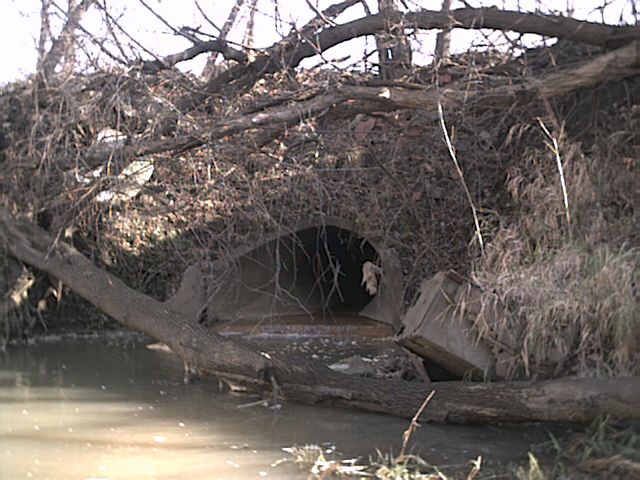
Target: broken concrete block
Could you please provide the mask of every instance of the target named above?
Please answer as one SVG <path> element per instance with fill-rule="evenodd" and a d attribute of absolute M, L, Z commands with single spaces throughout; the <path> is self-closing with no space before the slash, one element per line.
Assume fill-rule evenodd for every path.
<path fill-rule="evenodd" d="M 493 378 L 495 374 L 495 359 L 489 346 L 481 340 L 472 329 L 473 321 L 480 311 L 479 290 L 452 272 L 439 272 L 432 278 L 423 282 L 418 299 L 405 315 L 401 323 L 401 327 L 396 340 L 402 345 L 455 375 L 462 376 L 470 376 L 475 379 Z"/>

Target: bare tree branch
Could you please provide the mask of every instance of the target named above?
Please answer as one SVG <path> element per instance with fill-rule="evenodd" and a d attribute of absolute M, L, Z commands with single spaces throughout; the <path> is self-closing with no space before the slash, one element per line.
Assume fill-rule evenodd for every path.
<path fill-rule="evenodd" d="M 313 38 L 315 31 L 326 25 L 326 19 L 331 19 L 336 17 L 353 5 L 359 2 L 359 0 L 347 0 L 340 3 L 332 5 L 323 11 L 321 16 L 316 16 L 298 31 L 294 29 L 290 34 L 267 50 L 268 51 L 246 66 L 238 66 L 230 69 L 208 80 L 203 93 L 196 93 L 185 98 L 178 102 L 179 109 L 188 110 L 194 105 L 200 103 L 209 93 L 217 91 L 222 87 L 243 78 L 243 84 L 253 84 L 262 74 L 279 69 L 282 64 L 287 62 L 286 58 L 292 54 L 288 50 L 294 50 L 303 45 L 311 46 L 313 52 L 313 44 L 303 43 L 305 38 Z M 275 64 L 279 66 L 274 68 Z"/>
<path fill-rule="evenodd" d="M 146 61 L 142 62 L 142 69 L 148 73 L 154 73 L 160 70 L 172 67 L 180 62 L 190 60 L 203 53 L 208 52 L 212 52 L 221 53 L 226 59 L 233 60 L 241 63 L 245 63 L 248 57 L 244 52 L 229 47 L 225 41 L 215 40 L 199 42 L 183 51 L 175 54 L 168 55 L 160 59 L 152 61 Z"/>
<path fill-rule="evenodd" d="M 66 76 L 73 73 L 76 56 L 76 36 L 74 32 L 72 35 L 66 35 L 64 42 L 63 64 L 62 68 Z M 77 7 L 77 0 L 67 0 L 68 4 L 66 14 L 69 19 Z M 76 25 L 76 29 L 79 25 L 79 21 Z"/>
<path fill-rule="evenodd" d="M 45 79 L 51 76 L 69 48 L 69 42 L 73 42 L 74 32 L 82 17 L 96 0 L 83 0 L 80 4 L 69 13 L 67 20 L 59 36 L 53 42 L 49 51 L 41 61 L 39 73 Z"/>
<path fill-rule="evenodd" d="M 127 157 L 171 151 L 182 151 L 195 148 L 216 139 L 250 130 L 268 130 L 276 134 L 288 126 L 299 123 L 302 119 L 314 117 L 319 118 L 329 114 L 341 116 L 353 116 L 358 113 L 366 113 L 404 109 L 420 109 L 426 112 L 433 112 L 436 119 L 438 100 L 447 108 L 455 109 L 464 104 L 468 108 L 482 109 L 485 104 L 510 106 L 516 100 L 530 100 L 537 95 L 548 98 L 562 95 L 574 90 L 617 78 L 640 74 L 640 40 L 616 50 L 605 53 L 577 67 L 518 84 L 513 84 L 476 92 L 469 90 L 463 82 L 455 82 L 440 90 L 435 86 L 422 89 L 410 89 L 399 87 L 338 86 L 330 93 L 322 94 L 318 92 L 305 100 L 286 105 L 282 99 L 276 107 L 257 113 L 241 115 L 207 125 L 202 125 L 198 133 L 173 138 L 149 141 L 123 147 L 119 154 Z M 104 152 L 92 153 L 85 154 L 85 162 L 92 167 L 106 160 Z"/>
<path fill-rule="evenodd" d="M 435 54 L 437 60 L 446 60 L 449 55 L 451 36 L 451 28 L 443 28 L 437 35 L 436 39 Z M 441 8 L 442 12 L 451 12 L 451 0 L 443 0 Z"/>
<path fill-rule="evenodd" d="M 189 367 L 244 386 L 251 391 L 265 393 L 277 391 L 289 400 L 315 404 L 338 405 L 412 418 L 426 396 L 432 391 L 436 392 L 422 416 L 423 420 L 434 422 L 557 421 L 590 421 L 605 412 L 615 418 L 640 419 L 640 383 L 637 378 L 572 378 L 535 382 L 509 382 L 487 383 L 459 382 L 409 382 L 397 379 L 386 380 L 351 376 L 336 372 L 318 362 L 289 361 L 281 356 L 272 355 L 267 359 L 252 345 L 215 334 L 193 319 L 182 317 L 167 305 L 128 287 L 120 279 L 101 269 L 65 242 L 59 242 L 52 247 L 53 237 L 32 223 L 16 220 L 6 208 L 0 207 L 0 231 L 10 254 L 18 259 L 54 276 L 106 313 L 127 327 L 143 332 L 166 344 Z"/>
<path fill-rule="evenodd" d="M 378 0 L 379 10 L 380 14 L 385 20 L 384 31 L 376 33 L 376 40 L 378 51 L 380 74 L 381 78 L 389 80 L 403 76 L 411 68 L 411 48 L 405 32 L 405 27 L 404 16 L 398 11 L 396 0 Z"/>
<path fill-rule="evenodd" d="M 41 71 L 43 62 L 46 56 L 46 41 L 51 38 L 51 32 L 49 20 L 49 12 L 51 5 L 51 0 L 41 0 L 40 21 L 40 30 L 37 48 L 38 52 L 37 71 Z"/>
<path fill-rule="evenodd" d="M 244 0 L 236 0 L 236 2 L 233 6 L 218 36 L 218 42 L 225 43 L 228 34 L 234 24 L 241 7 L 244 3 Z M 218 56 L 218 52 L 214 52 L 209 57 L 203 71 L 203 76 L 208 77 L 208 72 L 213 72 L 213 67 Z M 225 58 L 228 58 L 225 54 Z"/>
<path fill-rule="evenodd" d="M 245 38 L 245 42 L 247 46 L 252 47 L 254 46 L 255 18 L 257 10 L 257 4 L 258 0 L 250 0 L 249 9 L 249 18 L 247 24 Z"/>
<path fill-rule="evenodd" d="M 539 382 L 509 382 L 487 383 L 457 382 L 410 382 L 394 379 L 385 380 L 352 376 L 336 372 L 317 362 L 290 361 L 274 355 L 267 358 L 248 344 L 215 334 L 193 319 L 183 318 L 163 303 L 128 287 L 118 278 L 96 266 L 71 246 L 61 241 L 51 248 L 53 237 L 34 224 L 16 220 L 5 207 L 0 207 L 0 226 L 8 251 L 16 258 L 56 277 L 117 321 L 167 344 L 184 362 L 200 371 L 240 384 L 255 392 L 264 393 L 275 390 L 289 400 L 329 405 L 338 405 L 412 418 L 429 392 L 436 392 L 423 419 L 431 422 L 548 421 L 590 421 L 605 412 L 615 418 L 640 418 L 640 383 L 637 378 L 591 378 L 550 380 Z"/>
<path fill-rule="evenodd" d="M 177 36 L 183 36 L 181 29 L 177 28 L 172 25 L 163 17 L 159 14 L 143 0 L 138 0 L 146 9 Z"/>
<path fill-rule="evenodd" d="M 591 45 L 607 47 L 619 47 L 640 38 L 640 26 L 613 26 L 577 20 L 559 16 L 490 9 L 459 9 L 448 12 L 424 11 L 402 14 L 397 11 L 395 20 L 424 30 L 450 28 L 453 20 L 455 28 L 476 29 L 485 28 L 530 33 L 567 39 Z M 366 35 L 371 35 L 384 30 L 388 17 L 379 14 L 361 18 L 341 25 L 330 27 L 317 31 L 318 23 L 324 26 L 324 20 L 315 18 L 301 30 L 302 41 L 297 41 L 294 33 L 290 34 L 247 65 L 240 65 L 229 69 L 208 81 L 202 92 L 192 94 L 177 102 L 178 108 L 185 111 L 202 102 L 207 96 L 224 88 L 249 88 L 260 76 L 277 71 L 285 67 L 295 67 L 304 59 L 351 39 Z M 356 2 L 348 1 L 330 7 L 323 12 L 326 17 L 333 17 Z M 303 40 L 306 38 L 314 38 L 313 44 Z"/>
<path fill-rule="evenodd" d="M 107 21 L 112 25 L 116 27 L 121 32 L 134 44 L 143 51 L 156 59 L 156 60 L 160 60 L 158 56 L 139 42 L 123 28 L 120 24 L 110 13 L 107 8 L 105 4 L 98 2 L 96 5 L 104 14 Z"/>
<path fill-rule="evenodd" d="M 86 29 L 79 23 L 76 29 L 84 33 L 91 43 L 92 43 L 103 53 L 117 63 L 124 66 L 128 66 L 129 64 L 126 54 L 117 39 L 114 33 L 110 22 L 106 19 L 106 26 L 109 34 L 113 38 L 117 48 L 121 55 L 121 57 L 112 52 L 105 46 L 106 40 L 105 38 L 99 38 Z"/>
<path fill-rule="evenodd" d="M 421 29 L 427 30 L 451 27 L 453 22 L 454 28 L 473 29 L 480 29 L 484 28 L 529 33 L 566 39 L 591 45 L 607 47 L 619 47 L 640 37 L 640 26 L 613 26 L 577 20 L 565 17 L 490 9 L 460 9 L 447 12 L 422 10 L 424 11 L 403 14 L 399 12 L 394 13 L 398 22 L 403 15 L 405 24 Z M 319 32 L 317 44 L 324 50 L 346 41 L 360 36 L 373 34 L 385 28 L 385 18 L 378 14 L 359 19 Z M 294 66 L 304 58 L 313 54 L 313 49 L 305 44 L 296 50 L 296 54 L 291 60 Z"/>

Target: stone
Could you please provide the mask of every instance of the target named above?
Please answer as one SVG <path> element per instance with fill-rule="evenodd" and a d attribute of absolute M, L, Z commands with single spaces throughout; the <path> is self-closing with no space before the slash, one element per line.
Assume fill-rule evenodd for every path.
<path fill-rule="evenodd" d="M 452 272 L 440 272 L 422 283 L 418 299 L 409 309 L 404 316 L 396 339 L 400 344 L 451 373 L 458 376 L 476 379 L 491 379 L 495 377 L 496 361 L 489 345 L 484 342 L 473 329 L 473 322 L 480 311 L 480 290 Z"/>

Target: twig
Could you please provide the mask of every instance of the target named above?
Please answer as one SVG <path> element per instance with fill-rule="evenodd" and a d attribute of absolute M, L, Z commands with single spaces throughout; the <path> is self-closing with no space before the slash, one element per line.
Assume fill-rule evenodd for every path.
<path fill-rule="evenodd" d="M 75 43 L 75 31 L 83 16 L 96 0 L 82 0 L 82 2 L 66 14 L 65 23 L 59 35 L 56 39 L 51 38 L 51 46 L 48 52 L 45 53 L 39 65 L 40 69 L 38 73 L 42 74 L 45 79 L 53 74 L 56 67 L 65 55 L 65 50 L 70 43 Z"/>
<path fill-rule="evenodd" d="M 482 465 L 482 457 L 480 454 L 475 460 L 469 461 L 472 465 L 472 469 L 467 476 L 466 480 L 474 480 L 477 476 L 481 469 Z"/>
<path fill-rule="evenodd" d="M 207 15 L 204 11 L 199 4 L 197 0 L 194 2 L 196 7 L 205 20 L 219 32 L 222 30 L 207 16 Z"/>
<path fill-rule="evenodd" d="M 162 23 L 168 28 L 177 36 L 183 36 L 189 40 L 193 39 L 186 35 L 179 29 L 170 24 L 166 19 L 159 14 L 143 0 L 138 0 L 146 9 Z"/>
<path fill-rule="evenodd" d="M 262 399 L 257 401 L 256 401 L 238 405 L 235 407 L 238 409 L 249 408 L 253 407 L 258 406 L 268 407 L 269 403 L 267 399 Z"/>
<path fill-rule="evenodd" d="M 563 197 L 566 218 L 569 226 L 571 225 L 571 220 L 568 196 L 563 168 L 557 139 L 552 135 L 543 122 L 541 118 L 538 117 L 537 119 L 540 126 L 551 142 L 552 143 L 545 142 L 547 146 L 555 156 L 557 166 L 559 174 Z"/>
<path fill-rule="evenodd" d="M 476 232 L 482 254 L 484 251 L 484 244 L 476 208 L 467 185 L 464 179 L 464 175 L 460 166 L 453 146 L 447 130 L 443 114 L 442 102 L 438 101 L 438 112 L 442 129 L 449 153 L 459 176 L 468 200 L 473 214 Z"/>
<path fill-rule="evenodd" d="M 418 421 L 423 412 L 430 401 L 435 394 L 435 390 L 432 390 L 430 394 L 426 398 L 412 419 L 409 426 L 403 433 L 403 441 L 398 461 L 405 457 L 406 448 L 411 436 L 420 425 L 419 425 Z"/>
<path fill-rule="evenodd" d="M 106 18 L 105 25 L 109 33 L 111 33 L 114 39 L 114 42 L 119 49 L 124 58 L 120 58 L 108 50 L 104 45 L 106 39 L 98 40 L 97 36 L 90 32 L 79 23 L 75 27 L 86 35 L 87 35 L 87 39 L 95 45 L 101 51 L 114 61 L 123 65 L 128 65 L 125 52 L 122 49 L 116 37 L 112 33 L 113 31 L 107 19 Z M 63 14 L 61 15 L 65 15 L 65 11 L 55 3 L 51 4 Z M 86 57 L 89 57 L 88 52 Z"/>
<path fill-rule="evenodd" d="M 96 6 L 104 13 L 106 19 L 129 39 L 132 43 L 155 59 L 161 61 L 160 57 L 146 47 L 138 41 L 123 28 L 119 23 L 109 12 L 106 4 L 101 4 L 100 2 L 96 2 Z"/>
<path fill-rule="evenodd" d="M 317 18 L 321 19 L 327 24 L 331 26 L 336 26 L 335 22 L 334 22 L 329 18 L 326 17 L 324 13 L 320 11 L 314 6 L 310 0 L 306 0 L 307 6 L 315 13 Z"/>
<path fill-rule="evenodd" d="M 233 6 L 221 30 L 219 28 L 218 42 L 226 49 L 226 38 L 228 34 L 235 22 L 238 14 L 245 0 L 236 0 L 236 2 Z M 212 52 L 208 59 L 203 72 L 213 72 L 215 63 L 218 57 L 218 52 Z M 206 19 L 206 17 L 198 5 L 198 8 Z M 245 56 L 246 61 L 246 54 L 242 52 Z"/>

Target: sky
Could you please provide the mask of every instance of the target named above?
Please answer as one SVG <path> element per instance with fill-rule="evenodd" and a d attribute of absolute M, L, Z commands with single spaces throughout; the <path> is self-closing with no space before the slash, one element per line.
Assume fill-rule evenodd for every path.
<path fill-rule="evenodd" d="M 35 72 L 37 56 L 36 49 L 40 26 L 40 0 L 0 0 L 0 43 L 3 47 L 3 67 L 0 71 L 0 85 L 28 76 Z M 161 56 L 180 51 L 190 46 L 188 41 L 176 35 L 165 25 L 148 11 L 139 0 L 105 0 L 123 28 L 146 48 Z M 638 18 L 633 18 L 632 5 L 636 0 L 608 0 L 609 5 L 603 12 L 597 9 L 606 0 L 516 0 L 488 1 L 477 0 L 467 2 L 474 6 L 492 6 L 530 11 L 566 11 L 567 6 L 573 9 L 574 18 L 602 21 L 603 17 L 607 23 L 618 24 L 622 13 L 625 23 L 638 23 Z M 279 0 L 277 12 L 274 0 L 259 0 L 255 32 L 255 47 L 265 47 L 278 40 L 279 34 L 275 28 L 278 23 L 282 33 L 288 33 L 291 21 L 300 26 L 313 15 L 303 0 Z M 177 29 L 183 26 L 198 27 L 209 34 L 216 34 L 215 30 L 197 9 L 193 0 L 143 0 Z M 199 4 L 211 20 L 220 28 L 236 0 L 199 0 Z M 353 53 L 351 62 L 358 60 L 365 50 L 370 51 L 374 49 L 372 40 L 361 39 L 350 44 L 336 47 L 327 53 L 326 58 L 340 58 Z M 452 37 L 452 51 L 457 52 L 466 50 L 471 42 L 481 43 L 487 40 L 477 32 L 455 30 Z M 106 35 L 100 12 L 93 6 L 82 19 L 82 26 L 93 34 Z M 433 51 L 435 36 L 434 32 L 417 36 L 418 63 L 426 63 L 430 60 L 426 54 Z M 409 0 L 405 2 L 413 9 L 422 8 L 437 9 L 442 0 Z M 206 60 L 204 54 L 195 60 L 180 65 L 181 69 L 199 74 Z M 340 23 L 360 17 L 364 14 L 362 7 L 358 5 L 352 7 L 336 20 Z M 237 28 L 228 39 L 243 42 L 244 29 Z M 322 9 L 338 0 L 310 0 Z M 453 2 L 453 8 L 463 8 L 462 2 Z M 52 29 L 60 28 L 61 22 L 54 20 Z M 319 59 L 307 60 L 307 66 L 318 63 Z M 64 8 L 67 0 L 53 0 Z M 368 0 L 369 4 L 375 12 L 376 0 Z M 246 14 L 246 10 L 241 10 L 241 16 Z M 495 34 L 492 39 L 499 40 Z"/>

